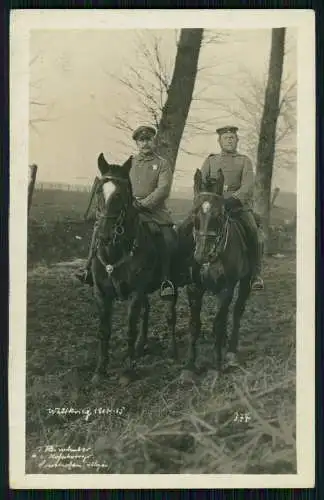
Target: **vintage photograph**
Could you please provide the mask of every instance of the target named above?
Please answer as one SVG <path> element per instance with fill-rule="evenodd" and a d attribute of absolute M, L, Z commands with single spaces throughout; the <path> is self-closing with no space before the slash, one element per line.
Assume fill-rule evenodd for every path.
<path fill-rule="evenodd" d="M 99 28 L 90 24 L 50 25 L 40 22 L 30 27 L 24 64 L 29 69 L 24 97 L 28 104 L 21 120 L 24 129 L 26 166 L 14 179 L 24 178 L 26 204 L 21 212 L 26 222 L 26 238 L 16 239 L 10 249 L 25 249 L 24 307 L 14 311 L 25 323 L 25 331 L 10 331 L 16 339 L 24 337 L 24 367 L 18 378 L 23 385 L 24 439 L 19 452 L 23 460 L 24 475 L 57 476 L 62 487 L 66 475 L 207 475 L 274 476 L 297 477 L 302 469 L 296 444 L 298 427 L 296 404 L 299 366 L 312 367 L 313 359 L 300 360 L 313 348 L 312 311 L 303 313 L 310 331 L 298 331 L 300 293 L 299 283 L 301 266 L 309 265 L 311 281 L 313 263 L 300 251 L 298 230 L 305 220 L 300 211 L 301 181 L 309 204 L 304 202 L 304 213 L 316 203 L 310 197 L 315 168 L 309 155 L 309 165 L 301 164 L 300 122 L 305 119 L 299 109 L 301 62 L 300 45 L 301 29 L 284 15 L 281 24 L 267 22 L 267 11 L 259 21 L 236 25 L 222 22 L 181 25 L 115 25 L 105 11 Z M 312 451 L 313 430 L 306 418 L 309 432 L 307 454 Z M 299 334 L 310 348 L 297 352 Z M 310 99 L 310 132 L 315 107 Z M 309 392 L 311 408 L 313 385 L 302 388 Z M 306 93 L 313 88 L 310 76 Z"/>

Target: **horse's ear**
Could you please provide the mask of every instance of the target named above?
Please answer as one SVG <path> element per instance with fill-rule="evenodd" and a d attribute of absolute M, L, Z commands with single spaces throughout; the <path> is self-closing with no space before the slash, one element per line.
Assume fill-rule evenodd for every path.
<path fill-rule="evenodd" d="M 122 166 L 122 168 L 126 175 L 128 176 L 132 165 L 133 156 L 130 156 Z"/>
<path fill-rule="evenodd" d="M 201 191 L 202 183 L 202 174 L 200 170 L 198 169 L 197 169 L 194 175 L 194 193 L 195 195 L 199 193 Z"/>
<path fill-rule="evenodd" d="M 98 162 L 98 167 L 101 174 L 102 175 L 104 175 L 107 171 L 109 169 L 109 165 L 105 159 L 103 153 L 100 153 L 98 157 L 97 164 Z"/>

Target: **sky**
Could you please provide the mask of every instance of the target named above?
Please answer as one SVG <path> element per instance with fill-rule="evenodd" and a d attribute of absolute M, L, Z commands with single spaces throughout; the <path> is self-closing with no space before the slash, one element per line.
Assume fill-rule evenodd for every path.
<path fill-rule="evenodd" d="M 153 47 L 152 40 L 159 40 L 160 55 L 167 72 L 171 77 L 176 50 L 176 42 L 178 34 L 175 30 L 48 30 L 40 31 L 31 31 L 30 44 L 30 109 L 29 162 L 38 164 L 38 181 L 91 184 L 97 172 L 96 158 L 102 151 L 108 160 L 121 163 L 132 153 L 136 153 L 136 146 L 131 137 L 131 132 L 118 129 L 115 125 L 116 116 L 122 115 L 133 129 L 142 123 L 141 118 L 136 115 L 136 95 L 118 82 L 117 78 L 129 78 L 131 66 L 140 72 L 148 89 L 153 78 L 145 70 L 147 63 L 141 46 Z M 268 68 L 271 38 L 271 30 L 235 30 L 217 33 L 221 41 L 203 44 L 199 59 L 199 69 L 194 92 L 194 100 L 190 109 L 185 137 L 178 155 L 173 190 L 191 186 L 194 170 L 201 166 L 205 156 L 218 151 L 215 129 L 227 123 L 236 123 L 235 118 L 224 112 L 224 103 L 235 112 L 240 110 L 240 98 L 245 95 L 252 79 L 263 82 Z M 296 42 L 294 30 L 287 30 L 284 76 L 288 83 L 296 79 Z M 283 190 L 296 191 L 296 169 L 287 169 L 276 167 L 273 183 Z M 203 122 L 204 134 L 199 134 L 190 124 L 200 127 Z M 245 154 L 244 133 L 240 141 L 240 151 Z M 216 33 L 206 32 L 206 41 Z M 148 123 L 148 118 L 143 113 L 143 121 Z M 137 88 L 136 79 L 131 80 Z M 294 147 L 294 136 L 290 140 Z"/>

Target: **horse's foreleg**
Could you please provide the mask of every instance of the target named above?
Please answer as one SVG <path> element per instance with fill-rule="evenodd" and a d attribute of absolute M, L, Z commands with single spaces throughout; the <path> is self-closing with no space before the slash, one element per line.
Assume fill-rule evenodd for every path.
<path fill-rule="evenodd" d="M 220 296 L 220 306 L 213 323 L 213 330 L 215 342 L 215 348 L 216 358 L 215 362 L 216 366 L 216 371 L 220 374 L 223 368 L 223 349 L 224 349 L 227 337 L 227 325 L 229 309 L 233 296 L 234 289 L 230 289 L 222 296 Z"/>
<path fill-rule="evenodd" d="M 99 339 L 97 351 L 97 363 L 94 375 L 92 381 L 94 383 L 98 382 L 101 377 L 105 374 L 108 366 L 109 360 L 109 345 L 111 334 L 112 311 L 113 307 L 113 300 L 107 300 L 97 291 L 95 295 L 99 313 Z"/>
<path fill-rule="evenodd" d="M 137 345 L 136 352 L 137 356 L 140 356 L 144 355 L 144 351 L 146 346 L 147 346 L 148 332 L 148 326 L 150 309 L 150 305 L 149 300 L 147 295 L 145 295 L 143 299 L 142 307 L 143 311 L 142 317 L 141 330 Z"/>
<path fill-rule="evenodd" d="M 196 357 L 196 344 L 201 331 L 201 319 L 200 317 L 202 305 L 203 289 L 200 288 L 193 284 L 187 286 L 187 294 L 189 305 L 189 315 L 190 313 L 189 322 L 189 327 L 190 339 L 189 352 L 187 364 L 186 369 L 194 372 L 195 367 Z"/>
<path fill-rule="evenodd" d="M 236 357 L 238 345 L 239 332 L 241 319 L 245 309 L 247 301 L 250 295 L 250 277 L 246 277 L 240 281 L 238 296 L 234 306 L 233 313 L 233 326 L 229 342 L 228 349 L 227 359 L 228 363 L 232 365 L 236 365 L 237 361 Z"/>
<path fill-rule="evenodd" d="M 175 293 L 171 301 L 168 303 L 167 308 L 166 315 L 166 319 L 169 331 L 171 334 L 171 350 L 174 360 L 178 360 L 178 352 L 176 340 L 176 332 L 175 334 L 176 327 L 176 323 L 177 317 L 176 312 L 176 308 L 178 296 L 178 291 L 179 290 L 175 289 Z"/>
<path fill-rule="evenodd" d="M 143 296 L 134 295 L 131 300 L 129 308 L 128 319 L 128 351 L 129 367 L 132 372 L 135 366 L 135 346 L 138 334 L 138 324 L 142 307 L 143 301 Z"/>

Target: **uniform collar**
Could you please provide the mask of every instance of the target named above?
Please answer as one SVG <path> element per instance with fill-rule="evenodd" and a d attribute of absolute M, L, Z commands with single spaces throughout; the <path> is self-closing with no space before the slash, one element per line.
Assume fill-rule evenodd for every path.
<path fill-rule="evenodd" d="M 226 157 L 233 157 L 238 155 L 238 152 L 236 151 L 230 153 L 230 152 L 221 151 L 221 156 Z"/>
<path fill-rule="evenodd" d="M 137 156 L 138 159 L 141 160 L 147 161 L 148 160 L 152 160 L 156 156 L 154 151 L 151 151 L 147 153 L 140 152 Z"/>

